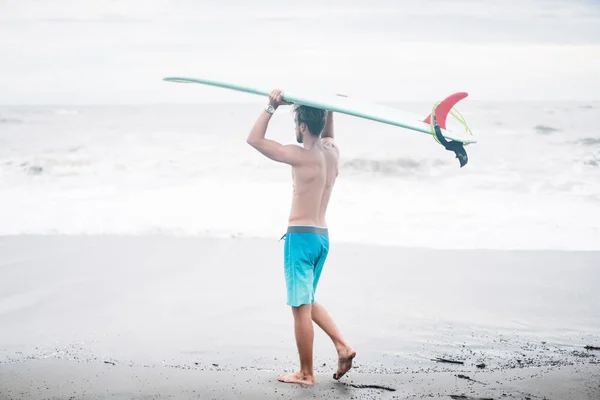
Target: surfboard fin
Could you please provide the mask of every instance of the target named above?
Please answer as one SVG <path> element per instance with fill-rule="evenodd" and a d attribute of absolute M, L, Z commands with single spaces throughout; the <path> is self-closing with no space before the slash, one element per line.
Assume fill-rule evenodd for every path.
<path fill-rule="evenodd" d="M 449 96 L 436 105 L 432 113 L 425 118 L 424 122 L 432 126 L 432 134 L 435 137 L 436 141 L 443 145 L 446 150 L 454 152 L 459 161 L 461 169 L 467 164 L 468 158 L 463 142 L 452 140 L 448 141 L 442 134 L 441 129 L 446 129 L 446 121 L 448 116 L 452 111 L 453 107 L 461 100 L 467 97 L 469 93 L 463 92 L 458 92 Z M 458 117 L 453 113 L 452 115 L 460 121 L 464 125 L 468 132 L 470 132 L 462 116 Z M 433 124 L 430 122 L 433 116 Z"/>
<path fill-rule="evenodd" d="M 446 123 L 447 117 L 450 112 L 455 105 L 461 100 L 467 97 L 469 93 L 463 92 L 458 92 L 449 96 L 437 105 L 434 112 L 436 117 L 437 117 L 439 126 L 443 129 L 446 129 Z M 429 125 L 431 117 L 431 114 L 423 121 Z"/>
<path fill-rule="evenodd" d="M 442 134 L 440 127 L 437 121 L 437 116 L 435 115 L 433 116 L 434 126 L 434 131 L 435 135 L 439 142 L 443 145 L 446 150 L 454 152 L 456 157 L 459 161 L 461 168 L 465 166 L 468 161 L 468 157 L 465 149 L 462 142 L 452 140 L 448 141 Z"/>

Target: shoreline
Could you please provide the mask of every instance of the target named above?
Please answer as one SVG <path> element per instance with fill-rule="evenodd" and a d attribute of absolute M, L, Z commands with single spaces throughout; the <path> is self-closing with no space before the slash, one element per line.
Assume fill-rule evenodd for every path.
<path fill-rule="evenodd" d="M 87 238 L 137 240 L 167 240 L 200 241 L 204 240 L 215 241 L 254 241 L 275 244 L 279 243 L 281 235 L 287 230 L 287 225 L 283 224 L 278 234 L 274 234 L 269 237 L 249 234 L 221 233 L 212 232 L 198 233 L 192 233 L 164 230 L 121 233 L 65 233 L 61 232 L 0 234 L 0 247 L 2 241 L 20 238 L 35 240 L 52 239 L 83 239 Z M 444 247 L 400 245 L 386 242 L 361 242 L 357 240 L 335 239 L 334 245 L 346 248 L 351 247 L 394 249 L 402 251 L 464 252 L 513 253 L 536 253 L 540 252 L 553 253 L 586 253 L 600 255 L 600 249 L 580 248 L 559 248 L 541 247 L 519 248 L 513 247 L 509 248 L 483 247 Z"/>

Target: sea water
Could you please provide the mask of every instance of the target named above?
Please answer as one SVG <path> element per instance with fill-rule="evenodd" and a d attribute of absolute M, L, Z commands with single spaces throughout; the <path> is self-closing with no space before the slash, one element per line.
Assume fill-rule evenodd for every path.
<path fill-rule="evenodd" d="M 7 1 L 0 16 L 0 214 L 0 234 L 151 234 L 279 238 L 287 225 L 292 191 L 290 167 L 265 158 L 245 143 L 247 135 L 267 99 L 203 86 L 163 82 L 164 76 L 209 76 L 272 88 L 298 87 L 348 95 L 388 105 L 425 118 L 435 102 L 454 92 L 467 91 L 470 96 L 457 105 L 479 142 L 466 147 L 470 161 L 464 168 L 429 135 L 344 115 L 335 115 L 336 139 L 341 151 L 339 176 L 326 219 L 334 241 L 440 248 L 600 249 L 600 101 L 600 11 L 594 1 L 507 1 L 403 2 L 387 0 L 285 3 L 276 1 L 100 1 L 85 3 L 62 0 L 50 3 Z M 295 144 L 293 117 L 288 107 L 282 107 L 272 119 L 266 136 L 285 144 Z"/>
<path fill-rule="evenodd" d="M 262 102 L 243 104 L 68 106 L 4 106 L 0 108 L 0 234 L 166 234 L 279 238 L 286 226 L 292 192 L 291 167 L 269 160 L 247 144 L 245 138 L 262 109 Z M 463 113 L 480 142 L 466 146 L 470 162 L 462 169 L 453 153 L 446 151 L 429 135 L 335 113 L 336 140 L 340 149 L 340 172 L 329 208 L 327 221 L 333 237 L 340 241 L 440 248 L 510 248 L 599 249 L 600 239 L 600 134 L 593 123 L 599 117 L 600 103 L 583 102 L 559 103 L 483 103 L 465 102 Z M 282 107 L 270 122 L 267 137 L 288 145 L 295 142 L 292 110 Z M 426 109 L 425 104 L 402 103 L 390 105 L 406 110 Z"/>

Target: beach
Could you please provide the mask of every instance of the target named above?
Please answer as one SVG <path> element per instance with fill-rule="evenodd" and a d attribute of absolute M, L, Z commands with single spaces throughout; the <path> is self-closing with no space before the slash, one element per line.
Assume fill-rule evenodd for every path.
<path fill-rule="evenodd" d="M 286 2 L 272 0 L 70 1 L 8 0 L 0 18 L 0 152 L 0 400 L 181 399 L 455 399 L 600 400 L 600 131 L 600 9 L 596 2 L 559 0 L 451 1 L 345 0 Z M 333 379 L 338 357 L 328 337 L 315 326 L 314 350 L 315 386 L 303 387 L 280 383 L 276 377 L 299 368 L 291 309 L 286 304 L 282 236 L 286 231 L 294 191 L 291 166 L 269 159 L 247 144 L 248 134 L 265 108 L 267 97 L 202 85 L 165 82 L 165 76 L 215 79 L 259 90 L 335 94 L 399 110 L 414 122 L 427 120 L 438 103 L 454 93 L 468 93 L 447 119 L 446 129 L 472 132 L 478 141 L 465 147 L 469 163 L 464 166 L 429 134 L 338 112 L 333 115 L 340 171 L 326 212 L 331 248 L 316 295 L 357 353 L 353 368 L 339 382 Z M 298 145 L 293 107 L 281 106 L 270 120 L 265 138 L 287 145 Z"/>
<path fill-rule="evenodd" d="M 585 346 L 600 346 L 600 295 L 598 291 L 600 252 L 564 251 L 444 250 L 360 245 L 335 241 L 333 229 L 331 250 L 316 297 L 332 315 L 345 336 L 358 352 L 354 367 L 339 383 L 331 378 L 336 366 L 335 350 L 326 335 L 315 326 L 315 361 L 316 383 L 312 388 L 278 383 L 277 375 L 298 368 L 291 313 L 285 302 L 282 259 L 283 243 L 277 236 L 270 239 L 95 235 L 2 236 L 0 246 L 0 399 L 190 398 L 445 398 L 600 399 L 600 353 Z"/>

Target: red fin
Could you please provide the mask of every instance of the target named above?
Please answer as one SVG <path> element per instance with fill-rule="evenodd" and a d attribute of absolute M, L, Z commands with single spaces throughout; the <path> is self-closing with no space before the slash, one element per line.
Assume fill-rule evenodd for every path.
<path fill-rule="evenodd" d="M 441 129 L 446 129 L 446 120 L 449 113 L 456 103 L 468 96 L 468 93 L 464 92 L 458 92 L 449 96 L 445 99 L 436 107 L 435 112 L 436 118 L 439 125 Z M 431 114 L 423 122 L 430 124 Z"/>

